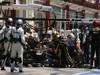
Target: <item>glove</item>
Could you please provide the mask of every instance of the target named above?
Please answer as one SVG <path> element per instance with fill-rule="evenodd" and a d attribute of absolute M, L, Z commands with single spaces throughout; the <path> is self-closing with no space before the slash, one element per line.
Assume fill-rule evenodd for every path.
<path fill-rule="evenodd" d="M 4 39 L 2 39 L 1 38 L 0 43 L 3 43 L 4 41 Z"/>
<path fill-rule="evenodd" d="M 25 46 L 25 45 L 21 40 L 21 38 L 18 39 L 18 40 L 21 44 L 21 45 Z"/>
<path fill-rule="evenodd" d="M 10 33 L 10 38 L 13 39 L 13 35 L 11 34 Z"/>
<path fill-rule="evenodd" d="M 8 40 L 5 36 L 3 40 L 3 41 L 7 42 Z"/>

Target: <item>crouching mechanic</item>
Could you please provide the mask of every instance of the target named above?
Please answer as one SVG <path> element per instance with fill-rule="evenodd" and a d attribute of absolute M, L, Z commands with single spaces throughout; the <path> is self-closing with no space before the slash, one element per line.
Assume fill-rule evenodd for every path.
<path fill-rule="evenodd" d="M 13 23 L 13 19 L 12 18 L 8 18 L 5 23 L 5 24 L 0 31 L 0 43 L 3 43 L 4 47 L 4 52 L 2 56 L 1 66 L 1 70 L 5 70 L 5 65 L 6 61 L 9 56 L 7 56 L 11 54 L 9 54 L 11 45 L 10 38 L 11 40 L 10 36 L 11 30 L 12 27 L 11 27 Z"/>
<path fill-rule="evenodd" d="M 18 19 L 17 22 L 16 26 L 14 27 L 12 33 L 12 39 L 13 37 L 12 41 L 13 39 L 12 45 L 11 58 L 11 72 L 14 72 L 15 66 L 15 60 L 17 59 L 18 64 L 19 68 L 19 72 L 23 72 L 23 50 L 24 50 L 23 46 L 27 45 L 26 44 L 25 40 L 24 31 L 22 27 L 21 27 L 23 23 L 24 22 L 20 19 Z"/>

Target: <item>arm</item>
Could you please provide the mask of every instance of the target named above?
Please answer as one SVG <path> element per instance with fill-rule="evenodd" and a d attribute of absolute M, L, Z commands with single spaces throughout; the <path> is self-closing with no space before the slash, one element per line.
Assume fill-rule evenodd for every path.
<path fill-rule="evenodd" d="M 0 43 L 2 43 L 5 39 L 5 26 L 3 26 L 3 27 L 0 31 Z"/>
<path fill-rule="evenodd" d="M 5 25 L 0 31 L 0 35 L 4 35 L 3 34 L 5 31 Z"/>
<path fill-rule="evenodd" d="M 27 44 L 25 40 L 24 30 L 22 28 L 21 33 L 21 37 L 20 41 L 21 39 L 21 44 L 24 45 L 26 45 Z"/>

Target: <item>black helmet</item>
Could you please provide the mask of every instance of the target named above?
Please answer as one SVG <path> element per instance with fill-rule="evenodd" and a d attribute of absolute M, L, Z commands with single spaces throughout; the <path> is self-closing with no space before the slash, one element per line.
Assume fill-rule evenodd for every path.
<path fill-rule="evenodd" d="M 13 22 L 13 19 L 12 18 L 8 18 L 5 23 L 5 24 L 7 27 L 12 26 Z"/>
<path fill-rule="evenodd" d="M 8 18 L 9 23 L 10 22 L 13 22 L 13 19 L 12 18 Z"/>
<path fill-rule="evenodd" d="M 11 18 L 7 18 L 6 21 L 6 23 L 12 23 L 13 21 L 13 19 Z"/>

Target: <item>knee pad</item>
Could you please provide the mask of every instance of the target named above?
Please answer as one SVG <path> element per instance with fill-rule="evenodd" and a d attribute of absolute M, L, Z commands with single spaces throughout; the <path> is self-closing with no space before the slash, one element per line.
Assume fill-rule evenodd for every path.
<path fill-rule="evenodd" d="M 15 58 L 11 58 L 11 62 L 12 64 L 15 60 Z"/>
<path fill-rule="evenodd" d="M 20 58 L 18 58 L 18 62 L 21 63 L 22 63 L 22 59 Z"/>

